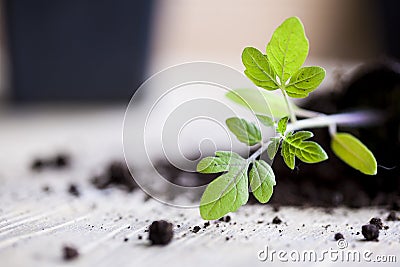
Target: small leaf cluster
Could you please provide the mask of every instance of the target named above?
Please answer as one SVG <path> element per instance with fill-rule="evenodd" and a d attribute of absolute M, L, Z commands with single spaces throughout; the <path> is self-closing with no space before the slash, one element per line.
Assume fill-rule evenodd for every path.
<path fill-rule="evenodd" d="M 245 159 L 233 152 L 221 151 L 217 151 L 214 157 L 207 157 L 202 159 L 197 166 L 197 171 L 201 173 L 224 173 L 208 185 L 201 199 L 200 206 L 200 213 L 203 218 L 208 220 L 217 219 L 230 212 L 234 212 L 241 206 L 247 203 L 249 195 L 248 189 L 249 185 L 255 198 L 262 203 L 268 202 L 273 193 L 273 188 L 276 184 L 274 172 L 269 164 L 263 160 L 252 158 Z M 264 115 L 257 115 L 258 120 L 266 126 L 274 128 L 277 133 L 267 144 L 263 145 L 261 132 L 256 124 L 241 118 L 233 117 L 226 120 L 227 126 L 240 142 L 250 146 L 258 145 L 266 147 L 269 157 L 273 160 L 281 144 L 281 154 L 286 164 L 292 169 L 295 167 L 295 156 L 303 162 L 314 163 L 328 159 L 325 151 L 315 142 L 305 140 L 312 137 L 312 133 L 304 131 L 295 132 L 286 132 L 288 117 L 283 117 L 276 123 L 271 117 Z"/>
<path fill-rule="evenodd" d="M 321 83 L 325 77 L 325 70 L 319 66 L 302 67 L 309 52 L 309 42 L 305 35 L 304 28 L 300 20 L 296 17 L 291 17 L 284 21 L 275 31 L 271 39 L 266 48 L 266 54 L 264 54 L 256 48 L 250 47 L 245 48 L 242 54 L 242 62 L 246 68 L 244 72 L 247 77 L 257 86 L 270 91 L 280 89 L 289 96 L 295 98 L 302 98 L 307 97 L 309 93 L 316 89 Z"/>

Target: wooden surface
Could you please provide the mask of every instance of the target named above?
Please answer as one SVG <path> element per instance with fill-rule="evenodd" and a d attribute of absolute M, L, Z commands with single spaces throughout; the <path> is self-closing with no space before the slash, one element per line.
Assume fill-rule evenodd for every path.
<path fill-rule="evenodd" d="M 379 242 L 364 242 L 361 233 L 361 226 L 375 216 L 385 218 L 388 212 L 382 208 L 368 208 L 353 210 L 338 208 L 328 214 L 324 209 L 285 207 L 276 212 L 268 205 L 246 205 L 232 215 L 232 222 L 211 222 L 210 226 L 195 233 L 190 230 L 196 225 L 202 227 L 204 222 L 200 217 L 197 209 L 181 209 L 165 205 L 152 199 L 145 201 L 145 194 L 139 190 L 129 194 L 117 189 L 100 191 L 90 186 L 89 179 L 103 170 L 105 164 L 111 160 L 122 158 L 121 131 L 123 108 L 116 107 L 81 110 L 69 109 L 65 111 L 31 110 L 23 112 L 3 112 L 0 117 L 0 146 L 2 150 L 0 157 L 0 266 L 111 266 L 251 266 L 272 264 L 269 260 L 262 262 L 257 259 L 258 252 L 267 246 L 271 250 L 299 251 L 314 250 L 320 254 L 324 250 L 340 250 L 333 238 L 336 232 L 343 233 L 349 246 L 342 251 L 355 250 L 360 252 L 373 251 L 372 259 L 378 255 L 395 255 L 400 261 L 400 222 L 383 222 L 390 228 L 381 231 Z M 68 151 L 73 159 L 71 168 L 59 171 L 55 170 L 34 173 L 28 168 L 32 158 L 37 155 L 49 155 L 59 151 Z M 149 246 L 146 230 L 151 221 L 164 219 L 174 223 L 174 238 L 170 244 L 164 247 Z M 81 254 L 77 260 L 66 262 L 62 260 L 62 245 L 75 246 Z M 73 182 L 77 184 L 82 194 L 78 199 L 67 192 L 68 185 Z M 324 262 L 299 262 L 305 266 L 320 264 L 326 266 L 337 264 L 327 258 Z M 279 216 L 284 222 L 278 225 L 270 224 L 274 216 Z M 42 190 L 46 184 L 52 189 L 49 193 Z M 346 263 L 350 265 L 366 264 L 362 259 L 360 263 Z M 272 263 L 279 264 L 280 260 L 276 259 Z M 142 240 L 137 239 L 139 235 L 143 236 Z"/>

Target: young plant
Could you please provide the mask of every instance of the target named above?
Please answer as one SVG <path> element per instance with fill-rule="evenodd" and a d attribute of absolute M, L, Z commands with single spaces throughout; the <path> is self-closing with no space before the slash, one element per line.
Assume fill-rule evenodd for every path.
<path fill-rule="evenodd" d="M 200 213 L 203 219 L 209 220 L 218 219 L 230 212 L 234 212 L 248 201 L 250 187 L 256 199 L 262 203 L 268 202 L 273 193 L 273 188 L 276 184 L 274 172 L 269 164 L 259 157 L 266 151 L 271 162 L 277 154 L 279 149 L 286 165 L 291 169 L 295 168 L 297 159 L 306 163 L 318 163 L 327 159 L 327 154 L 321 146 L 315 142 L 310 140 L 313 136 L 313 132 L 301 130 L 307 128 L 328 127 L 332 138 L 331 147 L 334 153 L 347 164 L 365 174 L 370 175 L 375 175 L 377 171 L 377 164 L 372 152 L 355 137 L 347 133 L 339 133 L 335 130 L 337 125 L 359 125 L 377 122 L 378 116 L 366 111 L 346 114 L 328 115 L 302 109 L 294 105 L 289 98 L 305 98 L 320 85 L 325 76 L 325 70 L 317 66 L 302 67 L 308 54 L 309 46 L 301 21 L 296 17 L 291 17 L 284 21 L 274 32 L 271 39 L 266 48 L 266 54 L 252 47 L 245 48 L 242 54 L 242 61 L 246 69 L 244 73 L 256 86 L 265 90 L 238 89 L 228 93 L 227 97 L 257 113 L 256 116 L 259 122 L 265 126 L 273 128 L 275 135 L 264 142 L 260 130 L 257 125 L 242 118 L 233 117 L 226 120 L 226 125 L 239 141 L 249 146 L 257 146 L 257 150 L 246 159 L 233 152 L 217 151 L 214 157 L 203 158 L 197 165 L 197 171 L 203 173 L 224 173 L 208 185 L 200 201 Z M 283 96 L 283 101 L 270 91 L 279 90 Z M 297 116 L 305 118 L 297 121 Z"/>

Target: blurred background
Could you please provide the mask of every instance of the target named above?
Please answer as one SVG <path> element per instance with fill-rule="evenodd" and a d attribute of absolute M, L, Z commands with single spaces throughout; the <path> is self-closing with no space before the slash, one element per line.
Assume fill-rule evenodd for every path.
<path fill-rule="evenodd" d="M 2 102 L 13 105 L 23 103 L 69 103 L 128 102 L 135 89 L 149 76 L 171 65 L 196 60 L 202 60 L 219 62 L 242 70 L 240 55 L 244 46 L 254 46 L 263 49 L 275 28 L 287 17 L 298 16 L 304 23 L 310 43 L 310 57 L 312 62 L 323 62 L 327 65 L 337 66 L 351 62 L 363 62 L 386 55 L 399 57 L 400 44 L 398 31 L 400 24 L 396 14 L 398 5 L 396 0 L 305 0 L 301 1 L 289 0 L 276 1 L 272 0 L 156 0 L 140 1 L 118 0 L 61 0 L 57 1 L 43 0 L 0 0 L 0 98 Z"/>

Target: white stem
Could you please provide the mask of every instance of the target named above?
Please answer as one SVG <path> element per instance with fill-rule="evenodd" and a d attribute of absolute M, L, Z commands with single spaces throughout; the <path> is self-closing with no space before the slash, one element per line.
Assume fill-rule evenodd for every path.
<path fill-rule="evenodd" d="M 378 124 L 382 122 L 383 118 L 382 113 L 378 111 L 373 111 L 370 110 L 366 111 L 360 111 L 348 113 L 329 115 L 325 115 L 320 113 L 321 115 L 316 117 L 300 120 L 293 123 L 288 124 L 286 132 L 303 129 L 310 128 L 314 128 L 329 127 L 329 131 L 331 135 L 335 134 L 337 125 L 365 126 L 369 126 Z M 247 160 L 248 162 L 252 162 L 266 150 L 268 146 L 271 141 L 267 141 L 262 143 L 260 148 L 253 153 Z"/>
<path fill-rule="evenodd" d="M 381 113 L 376 111 L 360 111 L 356 112 L 331 115 L 323 115 L 308 119 L 300 120 L 295 123 L 290 123 L 287 127 L 287 132 L 301 129 L 312 128 L 331 127 L 335 125 L 340 125 L 344 126 L 348 125 L 355 126 L 366 126 L 375 124 L 379 123 L 382 119 Z"/>
<path fill-rule="evenodd" d="M 271 141 L 267 141 L 263 143 L 262 143 L 261 147 L 252 154 L 247 160 L 248 162 L 252 162 L 253 161 L 259 156 L 266 150 L 268 146 Z"/>

